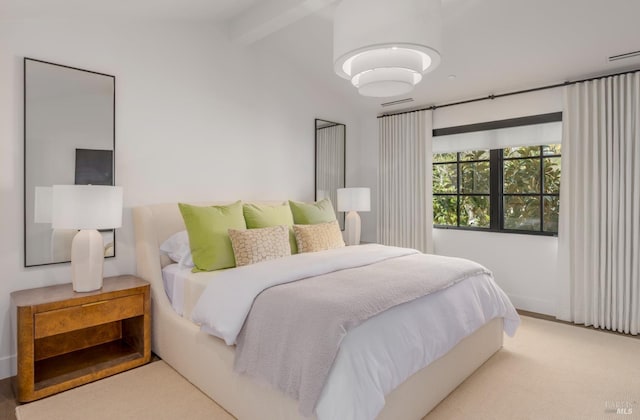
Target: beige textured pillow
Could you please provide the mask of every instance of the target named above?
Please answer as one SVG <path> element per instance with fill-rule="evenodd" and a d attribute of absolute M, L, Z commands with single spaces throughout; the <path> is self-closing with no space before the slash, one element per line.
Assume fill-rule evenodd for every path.
<path fill-rule="evenodd" d="M 308 225 L 294 225 L 293 227 L 298 247 L 298 253 L 313 252 L 344 247 L 345 245 L 338 222 L 334 220 L 331 222 Z"/>
<path fill-rule="evenodd" d="M 289 226 L 280 225 L 271 227 L 254 229 L 243 230 L 229 229 L 228 231 L 235 257 L 236 266 L 242 266 L 291 255 L 291 249 L 289 239 Z"/>

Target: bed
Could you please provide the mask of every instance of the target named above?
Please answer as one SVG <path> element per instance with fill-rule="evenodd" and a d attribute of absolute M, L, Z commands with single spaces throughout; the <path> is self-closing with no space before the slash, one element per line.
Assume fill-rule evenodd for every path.
<path fill-rule="evenodd" d="M 174 233 L 184 230 L 184 223 L 176 203 L 137 207 L 133 209 L 136 241 L 137 275 L 151 283 L 152 299 L 152 350 L 197 387 L 238 419 L 302 419 L 297 402 L 263 382 L 235 372 L 233 367 L 235 347 L 227 345 L 223 340 L 201 331 L 200 327 L 189 319 L 193 306 L 205 286 L 196 283 L 180 287 L 167 293 L 163 269 L 171 268 L 171 260 L 159 250 L 160 244 Z M 376 418 L 383 419 L 421 419 L 486 360 L 502 347 L 504 320 L 501 316 L 488 321 L 460 341 L 442 356 L 410 376 L 384 397 L 383 402 L 384 406 Z M 512 315 L 508 322 L 512 324 L 517 323 L 517 315 Z M 222 203 L 197 203 L 201 205 L 226 204 Z M 174 269 L 173 274 L 179 278 L 179 270 Z M 369 319 L 363 323 L 364 328 L 371 323 Z M 337 376 L 332 372 L 328 381 Z"/>

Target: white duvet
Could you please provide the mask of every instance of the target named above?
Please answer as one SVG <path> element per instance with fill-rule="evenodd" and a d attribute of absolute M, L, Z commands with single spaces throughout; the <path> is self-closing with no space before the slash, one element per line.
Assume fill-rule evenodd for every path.
<path fill-rule="evenodd" d="M 414 249 L 391 247 L 374 244 L 354 247 L 345 247 L 321 252 L 297 254 L 287 257 L 244 266 L 222 272 L 215 277 L 206 288 L 192 312 L 192 320 L 201 325 L 203 330 L 222 339 L 229 345 L 234 344 L 255 299 L 263 290 L 275 286 L 344 269 L 367 265 L 387 259 L 417 253 Z"/>
<path fill-rule="evenodd" d="M 496 317 L 504 317 L 504 329 L 509 335 L 513 335 L 519 323 L 519 317 L 506 295 L 495 283 L 490 275 L 482 274 L 460 282 L 443 290 L 390 309 L 370 319 L 348 332 L 342 343 L 316 409 L 317 419 L 374 419 L 384 406 L 385 396 L 412 375 L 446 353 L 462 339 Z M 214 277 L 194 308 L 193 320 L 201 325 L 202 329 L 225 340 L 229 345 L 234 343 L 255 298 L 264 289 L 280 284 L 345 268 L 371 264 L 376 261 L 417 252 L 413 250 L 377 245 L 364 245 L 314 253 L 300 254 L 285 258 L 228 270 Z"/>

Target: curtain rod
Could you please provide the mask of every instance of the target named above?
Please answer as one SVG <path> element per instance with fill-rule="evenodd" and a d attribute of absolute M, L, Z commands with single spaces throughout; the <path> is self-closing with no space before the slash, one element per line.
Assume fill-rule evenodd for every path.
<path fill-rule="evenodd" d="M 427 107 L 412 110 L 384 113 L 376 117 L 381 118 L 389 116 L 398 115 L 429 110 L 434 110 L 441 108 L 488 100 L 520 94 L 544 90 L 581 83 L 616 76 L 638 72 L 640 69 L 631 70 L 599 76 L 571 81 L 567 81 L 560 83 L 533 88 L 493 95 L 493 94 L 483 97 L 466 100 L 438 105 L 434 105 Z"/>

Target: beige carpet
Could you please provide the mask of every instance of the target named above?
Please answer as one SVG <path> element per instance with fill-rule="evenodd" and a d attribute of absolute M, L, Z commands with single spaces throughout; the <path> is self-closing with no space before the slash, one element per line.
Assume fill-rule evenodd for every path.
<path fill-rule="evenodd" d="M 522 324 L 514 338 L 505 337 L 504 348 L 482 366 L 429 414 L 424 420 L 461 419 L 485 420 L 494 419 L 568 420 L 579 419 L 640 419 L 640 339 L 522 316 Z M 616 414 L 616 404 L 632 414 Z"/>
<path fill-rule="evenodd" d="M 233 419 L 230 415 L 183 378 L 163 361 L 157 361 L 150 364 L 28 404 L 16 407 L 16 416 L 18 420 L 181 420 L 222 420 Z"/>
<path fill-rule="evenodd" d="M 534 420 L 609 419 L 640 419 L 640 340 L 597 331 L 530 318 L 522 316 L 523 324 L 513 339 L 505 338 L 505 346 L 423 420 L 461 419 L 478 420 L 488 419 L 505 420 L 530 419 Z M 163 362 L 156 362 L 146 366 L 17 408 L 17 420 L 41 420 L 190 419 L 227 420 L 233 418 L 196 389 Z M 621 408 L 626 414 L 616 414 L 616 408 Z"/>

